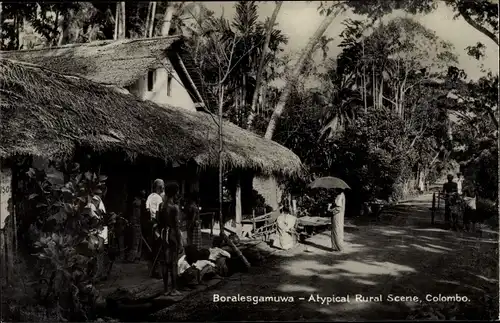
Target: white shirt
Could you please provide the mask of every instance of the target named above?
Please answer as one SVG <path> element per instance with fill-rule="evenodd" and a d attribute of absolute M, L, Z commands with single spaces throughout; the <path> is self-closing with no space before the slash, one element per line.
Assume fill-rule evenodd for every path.
<path fill-rule="evenodd" d="M 146 209 L 150 211 L 155 217 L 157 213 L 160 205 L 163 201 L 162 197 L 159 194 L 155 193 L 151 193 L 148 197 L 146 201 Z"/>
<path fill-rule="evenodd" d="M 210 256 L 209 255 L 209 260 L 215 261 L 221 257 L 224 257 L 231 258 L 231 255 L 226 251 L 220 248 L 216 247 L 214 248 L 209 248 Z"/>
<path fill-rule="evenodd" d="M 178 261 L 178 275 L 180 275 L 189 268 L 190 268 L 190 266 L 185 259 L 185 255 L 183 255 Z"/>
<path fill-rule="evenodd" d="M 103 226 L 102 230 L 99 231 L 99 236 L 104 239 L 104 244 L 108 244 L 108 228 L 107 226 Z M 89 207 L 91 211 L 91 215 L 94 217 L 100 218 L 97 211 L 98 210 L 94 204 L 93 203 L 89 203 L 88 207 Z M 105 208 L 103 203 L 101 199 L 99 205 L 99 211 L 105 213 Z"/>

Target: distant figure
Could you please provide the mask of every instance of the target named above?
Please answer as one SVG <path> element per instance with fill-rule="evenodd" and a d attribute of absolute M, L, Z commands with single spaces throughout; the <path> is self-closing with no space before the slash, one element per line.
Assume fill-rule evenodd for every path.
<path fill-rule="evenodd" d="M 476 231 L 477 216 L 476 215 L 476 194 L 475 189 L 473 184 L 468 181 L 464 184 L 463 194 L 463 198 L 465 203 L 464 218 L 464 225 L 466 230 L 472 232 Z"/>
<path fill-rule="evenodd" d="M 450 218 L 451 212 L 451 207 L 450 202 L 453 195 L 454 194 L 458 193 L 458 184 L 453 181 L 454 177 L 450 173 L 447 177 L 448 182 L 443 185 L 443 189 L 442 193 L 444 194 L 445 200 L 445 220 L 446 224 L 450 224 L 451 216 Z"/>
<path fill-rule="evenodd" d="M 170 295 L 175 296 L 181 295 L 177 289 L 178 265 L 179 254 L 182 250 L 180 224 L 180 210 L 178 205 L 174 203 L 180 187 L 175 183 L 169 183 L 165 189 L 165 200 L 160 207 L 157 218 L 160 231 L 160 236 L 162 248 L 161 256 L 162 258 L 162 275 L 165 293 L 168 294 L 168 285 L 169 277 L 170 275 L 171 288 Z"/>
<path fill-rule="evenodd" d="M 186 215 L 187 233 L 187 237 L 188 245 L 193 245 L 199 250 L 201 249 L 202 245 L 201 223 L 200 219 L 199 212 L 198 198 L 196 193 L 191 193 L 188 199 L 188 203 L 187 203 L 185 211 Z"/>
<path fill-rule="evenodd" d="M 335 189 L 335 193 L 336 195 L 334 205 L 330 204 L 329 203 L 328 210 L 331 214 L 331 236 L 332 250 L 343 251 L 344 247 L 344 224 L 345 208 L 346 200 L 342 189 Z"/>
<path fill-rule="evenodd" d="M 462 191 L 464 179 L 461 173 L 458 173 L 457 176 L 457 181 L 456 179 L 457 187 L 457 191 L 459 195 L 462 195 Z"/>

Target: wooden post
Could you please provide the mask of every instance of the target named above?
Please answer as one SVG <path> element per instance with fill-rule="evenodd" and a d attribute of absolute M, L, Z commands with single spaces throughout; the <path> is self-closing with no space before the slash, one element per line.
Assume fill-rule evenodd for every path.
<path fill-rule="evenodd" d="M 431 222 L 432 226 L 434 224 L 435 212 L 436 195 L 435 191 L 433 194 L 432 204 L 431 215 Z"/>
<path fill-rule="evenodd" d="M 236 183 L 235 204 L 235 214 L 236 230 L 236 234 L 240 237 L 241 237 L 242 231 L 242 217 L 241 196 L 241 186 L 240 177 L 238 173 L 237 175 Z"/>
<path fill-rule="evenodd" d="M 255 232 L 256 228 L 255 213 L 255 209 L 252 209 L 252 220 L 253 232 Z"/>
<path fill-rule="evenodd" d="M 213 233 L 214 221 L 215 213 L 212 212 L 211 215 L 211 222 L 210 231 L 210 235 L 211 239 L 213 237 Z"/>
<path fill-rule="evenodd" d="M 12 282 L 13 279 L 14 265 L 13 238 L 13 231 L 12 229 L 13 223 L 12 219 L 5 227 L 5 238 L 4 242 L 5 246 L 6 270 L 6 276 L 7 282 Z"/>

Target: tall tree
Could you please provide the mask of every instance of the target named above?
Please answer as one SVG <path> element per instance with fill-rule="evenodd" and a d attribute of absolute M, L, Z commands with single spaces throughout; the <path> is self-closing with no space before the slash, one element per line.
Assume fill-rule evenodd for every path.
<path fill-rule="evenodd" d="M 114 35 L 113 39 L 116 40 L 119 38 L 120 33 L 121 17 L 120 13 L 121 9 L 121 5 L 120 2 L 117 2 L 116 4 L 115 17 L 115 26 Z"/>
<path fill-rule="evenodd" d="M 265 133 L 265 138 L 272 139 L 275 130 L 278 122 L 285 108 L 292 89 L 292 85 L 298 78 L 307 60 L 310 56 L 316 45 L 338 14 L 344 11 L 343 3 L 337 3 L 321 12 L 325 13 L 325 17 L 302 51 L 298 60 L 295 65 L 283 90 L 279 100 L 274 110 Z"/>
<path fill-rule="evenodd" d="M 175 10 L 175 8 L 173 4 L 171 4 L 167 3 L 167 6 L 163 17 L 162 24 L 161 35 L 164 36 L 168 36 L 170 31 L 172 20 Z"/>
<path fill-rule="evenodd" d="M 455 18 L 461 17 L 471 26 L 492 40 L 497 46 L 499 45 L 498 32 L 498 1 L 492 0 L 445 0 L 440 2 L 432 0 L 412 1 L 414 0 L 378 0 L 367 2 L 350 0 L 345 3 L 352 8 L 354 13 L 363 15 L 367 15 L 373 19 L 377 19 L 395 10 L 404 10 L 410 13 L 428 13 L 437 9 L 441 2 L 452 8 L 456 13 Z"/>
<path fill-rule="evenodd" d="M 121 1 L 123 2 L 120 2 L 121 7 L 120 8 L 121 19 L 120 20 L 121 26 L 119 38 L 122 39 L 126 38 L 126 5 L 125 1 Z"/>
<path fill-rule="evenodd" d="M 250 129 L 252 128 L 252 124 L 255 116 L 257 103 L 260 92 L 263 71 L 266 60 L 266 57 L 269 51 L 269 45 L 272 35 L 272 33 L 276 19 L 283 2 L 282 1 L 278 1 L 273 12 L 271 17 L 267 23 L 266 36 L 264 42 L 262 51 L 260 54 L 260 59 L 258 68 L 256 73 L 255 82 L 255 87 L 251 102 L 250 113 L 247 123 L 247 128 Z"/>
<path fill-rule="evenodd" d="M 148 16 L 149 22 L 146 27 L 147 35 L 149 38 L 153 37 L 154 26 L 155 22 L 156 13 L 157 3 L 158 2 L 154 1 L 151 4 L 151 12 L 147 14 L 150 14 L 150 16 Z"/>

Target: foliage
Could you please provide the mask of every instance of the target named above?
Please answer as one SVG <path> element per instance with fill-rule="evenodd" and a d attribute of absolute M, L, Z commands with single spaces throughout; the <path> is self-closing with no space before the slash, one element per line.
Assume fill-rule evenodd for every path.
<path fill-rule="evenodd" d="M 452 157 L 460 162 L 465 177 L 473 183 L 479 196 L 496 201 L 498 197 L 498 147 L 497 143 L 498 137 L 498 76 L 491 73 L 474 82 L 458 82 L 459 84 L 454 92 L 455 98 L 452 108 L 457 115 L 458 121 L 453 128 L 454 151 Z"/>
<path fill-rule="evenodd" d="M 498 3 L 492 0 L 444 0 L 443 3 L 452 8 L 455 13 L 455 18 L 462 17 L 468 24 L 494 41 L 498 47 Z M 378 20 L 384 16 L 391 13 L 396 10 L 403 10 L 406 12 L 414 14 L 425 14 L 433 11 L 437 9 L 440 3 L 433 0 L 422 0 L 418 1 L 412 0 L 379 0 L 367 2 L 355 0 L 348 0 L 343 3 L 356 14 L 367 16 L 374 20 Z M 324 11 L 330 9 L 332 5 L 329 2 L 321 1 L 319 9 Z"/>
<path fill-rule="evenodd" d="M 205 86 L 207 91 L 218 98 L 219 82 L 224 78 L 225 96 L 223 109 L 226 118 L 239 125 L 246 124 L 249 113 L 252 97 L 255 90 L 255 79 L 266 34 L 266 22 L 259 21 L 256 2 L 252 1 L 247 2 L 241 1 L 235 5 L 236 15 L 232 21 L 222 17 L 215 17 L 212 11 L 204 11 L 202 16 L 197 17 L 197 32 L 189 41 L 196 60 L 201 69 Z M 289 39 L 278 29 L 274 28 L 272 32 L 267 55 L 265 61 L 263 76 L 264 83 L 271 81 L 278 76 L 277 69 L 281 67 L 282 63 L 278 55 L 283 50 L 282 46 L 286 44 Z M 218 107 L 210 105 L 209 109 L 214 113 Z"/>
<path fill-rule="evenodd" d="M 330 216 L 331 212 L 327 212 L 328 208 L 328 203 L 332 203 L 334 199 L 331 192 L 327 190 L 317 189 L 315 190 L 305 190 L 306 194 L 305 194 L 299 198 L 298 203 L 300 207 L 298 211 L 298 216 L 321 216 L 323 217 Z"/>
<path fill-rule="evenodd" d="M 255 214 L 256 216 L 261 215 L 268 213 L 272 211 L 272 207 L 269 206 L 266 202 L 264 197 L 255 190 L 252 190 L 251 208 L 255 210 Z"/>
<path fill-rule="evenodd" d="M 105 184 L 106 176 L 80 171 L 79 164 L 68 168 L 63 166 L 69 180 L 64 184 L 64 179 L 59 176 L 49 176 L 42 170 L 31 168 L 27 171 L 25 179 L 28 199 L 25 211 L 27 217 L 22 217 L 21 228 L 29 228 L 27 235 L 21 235 L 21 241 L 26 251 L 36 257 L 36 270 L 32 273 L 36 280 L 34 287 L 35 292 L 34 299 L 40 304 L 48 309 L 54 309 L 64 318 L 70 320 L 87 320 L 94 314 L 96 302 L 99 295 L 93 284 L 95 264 L 97 255 L 102 249 L 102 244 L 97 235 L 98 230 L 104 225 L 109 226 L 110 233 L 119 219 L 115 214 L 100 214 L 99 218 L 94 217 L 90 206 L 91 200 L 97 189 L 105 190 Z"/>

